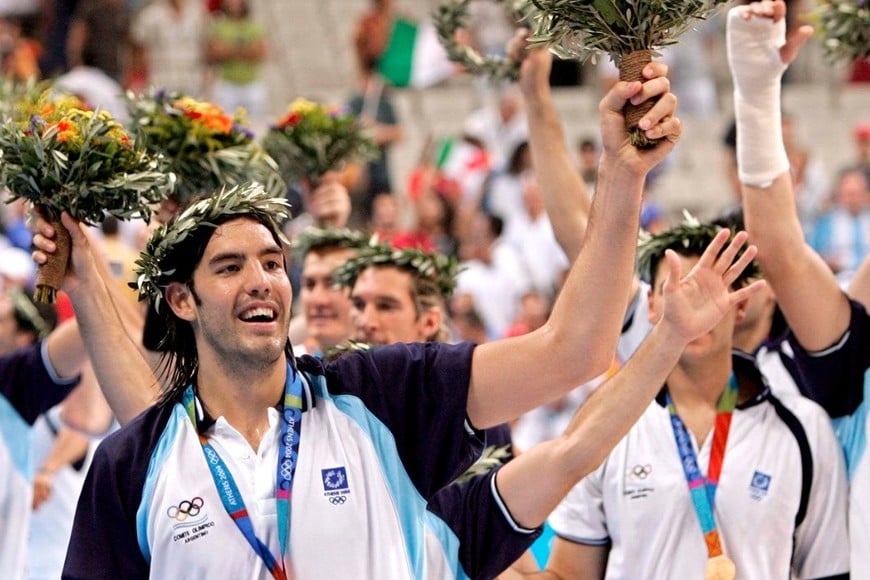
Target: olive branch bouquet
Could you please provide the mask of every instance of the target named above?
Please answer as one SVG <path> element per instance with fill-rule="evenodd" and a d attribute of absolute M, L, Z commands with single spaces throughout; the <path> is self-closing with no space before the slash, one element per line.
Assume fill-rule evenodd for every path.
<path fill-rule="evenodd" d="M 527 0 L 527 18 L 532 22 L 532 33 L 529 39 L 530 46 L 545 46 L 561 58 L 585 61 L 607 54 L 619 68 L 621 81 L 642 81 L 642 71 L 659 49 L 678 42 L 678 38 L 697 21 L 705 18 L 728 0 Z M 654 104 L 652 100 L 639 105 L 627 104 L 624 111 L 632 144 L 639 147 L 655 146 L 636 125 Z"/>
<path fill-rule="evenodd" d="M 69 233 L 59 222 L 61 212 L 66 211 L 75 218 L 89 225 L 100 224 L 106 212 L 120 219 L 140 218 L 149 221 L 151 204 L 161 200 L 174 185 L 174 175 L 163 171 L 160 157 L 146 151 L 131 140 L 124 128 L 106 112 L 86 110 L 77 98 L 53 93 L 47 89 L 34 98 L 24 98 L 4 120 L 0 129 L 0 185 L 10 189 L 10 201 L 21 198 L 33 203 L 55 227 L 57 251 L 40 267 L 36 284 L 35 300 L 53 303 L 67 267 L 70 245 Z"/>
<path fill-rule="evenodd" d="M 376 156 L 377 149 L 369 133 L 361 124 L 356 116 L 338 108 L 299 98 L 290 104 L 286 113 L 270 129 L 263 138 L 263 147 L 276 160 L 282 176 L 288 183 L 307 179 L 310 185 L 316 184 L 320 176 L 329 171 L 339 169 L 345 162 L 366 160 Z"/>
<path fill-rule="evenodd" d="M 171 196 L 184 208 L 200 197 L 208 196 L 222 187 L 257 182 L 273 195 L 284 195 L 286 190 L 275 163 L 256 141 L 253 132 L 247 127 L 243 111 L 230 115 L 214 103 L 199 100 L 177 93 L 155 89 L 140 95 L 128 93 L 127 99 L 132 125 L 137 141 L 141 141 L 149 151 L 162 153 L 167 160 L 169 168 L 178 178 Z"/>
<path fill-rule="evenodd" d="M 811 14 L 811 18 L 818 34 L 823 38 L 823 51 L 830 62 L 849 62 L 870 57 L 870 5 L 864 0 L 820 0 Z"/>

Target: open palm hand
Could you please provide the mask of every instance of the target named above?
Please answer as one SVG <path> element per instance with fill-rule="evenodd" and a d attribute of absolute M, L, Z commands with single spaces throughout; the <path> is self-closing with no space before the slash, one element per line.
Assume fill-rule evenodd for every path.
<path fill-rule="evenodd" d="M 674 332 L 689 342 L 713 329 L 731 309 L 736 304 L 763 288 L 765 281 L 757 281 L 735 291 L 730 287 L 740 274 L 751 262 L 757 251 L 751 244 L 738 258 L 739 249 L 746 243 L 747 233 L 739 232 L 728 244 L 729 230 L 721 230 L 709 245 L 698 261 L 687 274 L 683 277 L 681 263 L 675 251 L 668 250 L 665 257 L 668 269 L 668 276 L 662 288 L 664 303 L 663 323 L 670 325 Z"/>

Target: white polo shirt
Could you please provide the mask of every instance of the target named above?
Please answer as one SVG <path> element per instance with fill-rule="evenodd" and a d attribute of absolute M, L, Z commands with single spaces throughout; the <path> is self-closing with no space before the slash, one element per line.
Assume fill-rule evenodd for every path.
<path fill-rule="evenodd" d="M 488 509 L 502 523 L 498 533 L 459 525 L 462 514 L 453 504 L 488 502 L 493 507 L 499 499 L 490 477 L 458 496 L 441 497 L 436 511 L 429 511 L 426 501 L 473 462 L 482 449 L 478 434 L 467 427 L 465 412 L 473 346 L 431 343 L 416 345 L 393 345 L 347 355 L 329 364 L 309 356 L 297 360 L 307 376 L 299 458 L 294 479 L 288 567 L 292 566 L 297 578 L 463 578 L 484 572 L 516 543 L 525 549 L 534 538 L 533 531 L 512 529 L 509 514 L 495 507 Z M 180 403 L 152 408 L 103 442 L 96 453 L 79 503 L 64 574 L 71 578 L 270 578 L 268 571 L 224 509 L 202 451 L 197 431 Z M 256 451 L 221 417 L 204 431 L 232 473 L 258 536 L 280 558 L 275 497 L 275 483 L 280 423 L 277 410 L 269 409 L 270 428 Z M 475 544 L 475 535 L 486 534 L 493 551 L 460 549 Z"/>
<path fill-rule="evenodd" d="M 740 579 L 815 578 L 839 575 L 849 570 L 848 541 L 846 526 L 846 481 L 842 456 L 827 418 L 817 405 L 799 395 L 778 399 L 764 389 L 760 395 L 735 410 L 716 497 L 715 516 L 725 552 L 735 563 Z M 593 545 L 610 545 L 606 578 L 703 578 L 707 557 L 706 544 L 691 500 L 675 443 L 668 411 L 660 396 L 607 458 L 602 466 L 576 486 L 552 515 L 549 522 L 559 536 L 569 541 Z M 707 472 L 712 436 L 700 446 L 693 440 L 701 470 Z M 735 367 L 738 373 L 747 373 L 747 358 L 735 353 Z"/>

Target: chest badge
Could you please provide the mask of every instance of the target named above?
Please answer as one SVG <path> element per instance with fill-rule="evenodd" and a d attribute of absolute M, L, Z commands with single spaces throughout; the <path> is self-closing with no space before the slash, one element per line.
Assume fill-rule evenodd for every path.
<path fill-rule="evenodd" d="M 771 483 L 772 477 L 769 475 L 756 470 L 753 475 L 750 485 L 750 495 L 754 500 L 759 501 L 763 499 L 767 494 Z"/>
<path fill-rule="evenodd" d="M 214 527 L 214 521 L 210 519 L 205 510 L 205 503 L 202 497 L 195 497 L 191 499 L 186 499 L 169 506 L 166 510 L 166 515 L 172 522 L 173 542 L 181 542 L 186 544 L 205 536 L 209 534 L 209 528 Z"/>
<path fill-rule="evenodd" d="M 324 495 L 332 505 L 343 505 L 349 498 L 350 493 L 349 483 L 345 467 L 341 466 L 321 470 Z"/>

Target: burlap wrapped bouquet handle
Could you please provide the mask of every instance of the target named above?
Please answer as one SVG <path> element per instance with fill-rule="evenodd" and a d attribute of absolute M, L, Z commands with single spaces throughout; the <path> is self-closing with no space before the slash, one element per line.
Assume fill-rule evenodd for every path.
<path fill-rule="evenodd" d="M 55 231 L 54 241 L 56 245 L 56 251 L 47 256 L 47 261 L 38 266 L 37 277 L 35 284 L 34 301 L 48 303 L 55 303 L 57 293 L 60 289 L 69 263 L 71 251 L 71 239 L 68 231 L 58 217 L 48 219 Z"/>
<path fill-rule="evenodd" d="M 638 125 L 643 116 L 652 109 L 659 98 L 650 98 L 637 106 L 628 101 L 624 108 L 625 124 L 631 143 L 639 148 L 650 148 L 655 146 L 655 140 L 648 139 Z M 642 71 L 652 60 L 652 50 L 636 50 L 622 57 L 619 68 L 619 79 L 626 82 L 643 81 Z"/>

